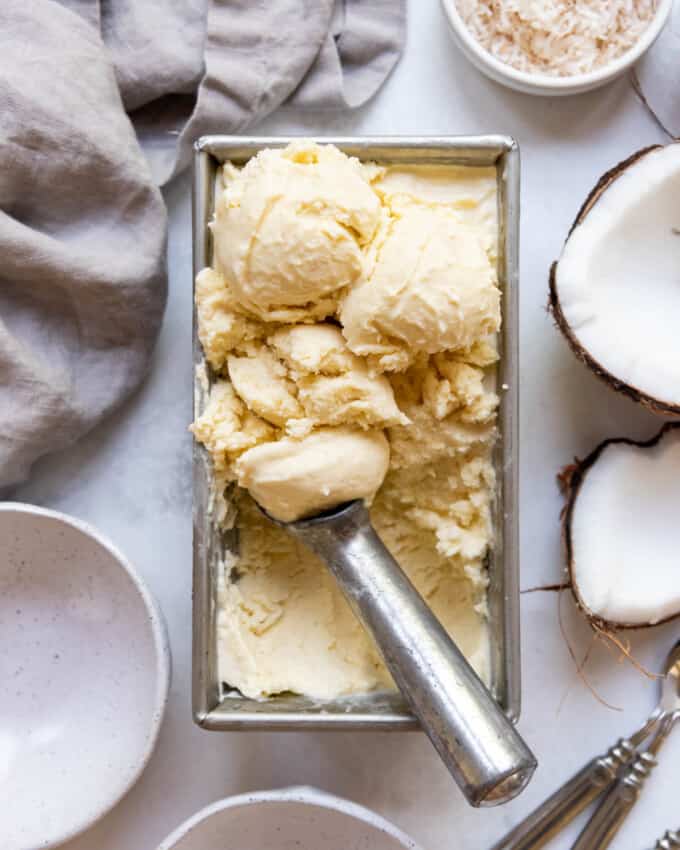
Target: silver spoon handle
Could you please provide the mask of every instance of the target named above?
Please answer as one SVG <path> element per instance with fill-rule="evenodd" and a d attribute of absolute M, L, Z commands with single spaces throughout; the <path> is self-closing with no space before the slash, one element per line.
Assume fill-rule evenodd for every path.
<path fill-rule="evenodd" d="M 357 616 L 374 639 L 393 678 L 447 767 L 472 805 L 494 805 L 515 797 L 528 782 L 536 766 L 536 760 L 525 743 L 372 528 L 366 508 L 362 502 L 353 502 L 343 509 L 322 517 L 290 523 L 286 528 L 323 559 L 337 580 Z"/>
<path fill-rule="evenodd" d="M 680 850 L 680 829 L 676 831 L 668 830 L 655 844 L 654 850 Z"/>
<path fill-rule="evenodd" d="M 672 717 L 662 717 L 661 725 L 647 750 L 637 754 L 631 763 L 621 774 L 583 829 L 571 850 L 603 850 L 609 846 L 638 799 L 644 784 L 657 763 L 656 755 L 667 737 L 673 724 Z"/>
<path fill-rule="evenodd" d="M 647 737 L 656 723 L 659 715 L 657 710 L 630 738 L 621 739 L 602 755 L 593 759 L 518 824 L 493 846 L 492 850 L 537 850 L 546 844 L 615 781 L 621 768 L 631 762 L 636 754 L 636 746 Z"/>
<path fill-rule="evenodd" d="M 586 765 L 530 814 L 493 846 L 493 850 L 537 850 L 547 843 L 602 793 L 605 788 L 614 781 L 617 769 L 621 767 L 623 757 L 632 757 L 634 750 L 626 747 L 627 742 L 622 740 L 604 755 L 594 759 Z"/>

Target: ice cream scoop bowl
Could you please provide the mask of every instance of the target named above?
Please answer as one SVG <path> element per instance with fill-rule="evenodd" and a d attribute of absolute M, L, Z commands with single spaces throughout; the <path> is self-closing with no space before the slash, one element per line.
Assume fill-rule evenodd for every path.
<path fill-rule="evenodd" d="M 356 499 L 315 516 L 290 522 L 281 522 L 267 515 L 321 558 L 334 576 L 357 617 L 373 638 L 395 682 L 471 806 L 494 806 L 512 799 L 527 785 L 537 765 L 535 757 L 490 693 L 373 529 L 365 503 Z"/>

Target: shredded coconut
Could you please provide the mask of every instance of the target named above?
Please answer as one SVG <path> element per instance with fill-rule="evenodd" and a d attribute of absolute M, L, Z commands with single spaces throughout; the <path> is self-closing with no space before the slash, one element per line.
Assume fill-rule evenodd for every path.
<path fill-rule="evenodd" d="M 605 66 L 628 51 L 639 39 L 655 15 L 658 0 L 456 0 L 460 15 L 475 38 L 497 59 L 521 71 L 566 77 L 589 72 Z"/>

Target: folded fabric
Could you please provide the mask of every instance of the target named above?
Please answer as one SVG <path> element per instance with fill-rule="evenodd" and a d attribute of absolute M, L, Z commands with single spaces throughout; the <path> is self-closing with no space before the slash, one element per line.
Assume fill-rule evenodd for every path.
<path fill-rule="evenodd" d="M 48 0 L 5 0 L 0 15 L 0 257 L 0 486 L 24 479 L 36 457 L 66 446 L 110 412 L 139 382 L 146 371 L 163 312 L 165 297 L 165 208 L 122 106 L 111 63 L 96 31 L 88 22 Z"/>
<path fill-rule="evenodd" d="M 238 133 L 267 115 L 285 101 L 309 109 L 354 108 L 367 101 L 382 84 L 401 54 L 406 24 L 405 0 L 183 0 L 118 0 L 100 5 L 100 0 L 60 0 L 99 25 L 103 39 L 113 59 L 123 102 L 133 121 L 157 182 L 162 184 L 188 164 L 194 139 L 207 132 Z"/>
<path fill-rule="evenodd" d="M 397 59 L 404 32 L 404 0 L 115 0 L 4 0 L 0 5 L 0 422 L 0 488 L 25 479 L 36 458 L 71 444 L 125 399 L 145 375 L 162 318 L 166 292 L 165 253 L 166 213 L 156 183 L 165 181 L 189 161 L 192 140 L 204 132 L 237 133 L 288 99 L 310 108 L 358 106 L 375 92 Z M 139 145 L 140 140 L 151 163 L 153 175 Z"/>

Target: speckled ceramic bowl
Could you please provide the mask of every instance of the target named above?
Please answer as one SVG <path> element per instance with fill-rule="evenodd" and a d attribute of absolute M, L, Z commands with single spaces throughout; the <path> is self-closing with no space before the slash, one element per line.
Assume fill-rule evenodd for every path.
<path fill-rule="evenodd" d="M 64 515 L 23 504 L 0 503 L 0 801 L 0 849 L 5 850 L 35 850 L 54 846 L 82 832 L 116 804 L 137 779 L 153 751 L 165 707 L 169 678 L 169 654 L 162 617 L 149 593 L 125 558 L 92 528 Z"/>
<path fill-rule="evenodd" d="M 351 802 L 314 789 L 302 787 L 244 794 L 219 801 L 203 809 L 179 827 L 159 846 L 158 850 L 285 850 L 373 850 L 420 850 L 414 841 L 396 827 L 372 811 Z"/>

